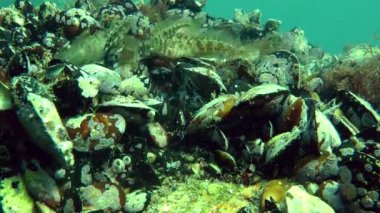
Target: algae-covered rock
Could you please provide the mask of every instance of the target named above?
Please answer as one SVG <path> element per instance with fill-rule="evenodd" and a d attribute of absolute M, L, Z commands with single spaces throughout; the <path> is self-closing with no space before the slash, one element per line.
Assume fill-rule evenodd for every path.
<path fill-rule="evenodd" d="M 253 212 L 258 212 L 258 205 L 254 205 L 249 201 L 254 197 L 259 195 L 259 187 L 253 186 L 246 187 L 236 184 L 216 181 L 189 179 L 184 182 L 171 184 L 170 186 L 164 186 L 153 192 L 151 203 L 147 208 L 146 212 L 152 213 L 163 212 L 215 212 L 224 213 L 237 212 L 241 209 L 245 208 L 245 209 L 249 208 Z"/>
<path fill-rule="evenodd" d="M 33 199 L 31 198 L 26 189 L 24 182 L 20 176 L 14 176 L 8 178 L 2 179 L 0 183 L 0 212 L 12 212 L 23 213 L 23 212 L 27 213 L 34 212 L 35 206 Z"/>
<path fill-rule="evenodd" d="M 331 213 L 335 212 L 329 205 L 319 198 L 308 193 L 300 186 L 293 186 L 287 191 L 286 196 L 286 200 L 287 212 L 290 213 L 315 212 Z"/>

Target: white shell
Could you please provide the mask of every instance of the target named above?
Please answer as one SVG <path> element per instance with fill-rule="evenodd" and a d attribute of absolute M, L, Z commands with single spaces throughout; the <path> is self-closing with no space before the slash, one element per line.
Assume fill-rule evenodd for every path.
<path fill-rule="evenodd" d="M 238 98 L 234 95 L 222 95 L 206 104 L 199 110 L 198 111 L 190 122 L 186 130 L 187 133 L 193 133 L 196 131 L 206 129 L 212 125 L 217 123 L 221 121 L 222 117 L 225 113 L 225 112 L 231 110 L 227 108 L 232 108 L 235 104 Z"/>
<path fill-rule="evenodd" d="M 268 95 L 268 99 L 270 95 L 282 93 L 287 93 L 290 91 L 286 88 L 275 84 L 263 84 L 252 88 L 246 92 L 242 94 L 241 98 L 239 99 L 239 103 L 242 103 L 246 102 L 251 101 L 260 96 L 263 96 Z"/>
<path fill-rule="evenodd" d="M 72 142 L 68 140 L 68 134 L 63 124 L 55 106 L 53 102 L 39 95 L 32 93 L 27 94 L 27 101 L 33 106 L 34 112 L 38 119 L 22 118 L 27 130 L 34 139 L 34 142 L 42 149 L 53 155 L 53 156 L 62 163 L 70 166 L 74 165 L 74 157 L 72 153 L 73 146 Z"/>
<path fill-rule="evenodd" d="M 321 111 L 317 110 L 315 110 L 315 121 L 317 125 L 316 128 L 316 134 L 319 150 L 321 154 L 327 151 L 331 153 L 333 148 L 337 147 L 341 145 L 341 140 L 339 135 L 337 131 L 333 125 L 330 121 Z"/>
<path fill-rule="evenodd" d="M 265 159 L 265 163 L 269 163 L 279 156 L 283 152 L 293 143 L 297 141 L 294 141 L 299 137 L 301 132 L 298 128 L 294 128 L 291 132 L 285 132 L 277 135 L 270 139 L 267 143 L 267 149 Z"/>

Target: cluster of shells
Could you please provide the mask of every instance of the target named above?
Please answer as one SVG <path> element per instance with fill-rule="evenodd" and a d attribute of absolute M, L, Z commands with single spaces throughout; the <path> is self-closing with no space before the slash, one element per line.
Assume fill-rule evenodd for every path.
<path fill-rule="evenodd" d="M 282 33 L 278 31 L 281 22 L 272 18 L 262 25 L 259 9 L 248 13 L 237 9 L 233 20 L 216 19 L 202 11 L 205 1 L 190 0 L 174 1 L 159 0 L 136 4 L 128 0 L 90 1 L 78 0 L 72 8 L 62 9 L 47 1 L 36 8 L 28 0 L 16 0 L 13 6 L 0 8 L 0 175 L 5 178 L 0 192 L 2 207 L 5 212 L 16 212 L 20 211 L 7 190 L 25 188 L 33 200 L 33 208 L 43 212 L 90 212 L 94 211 L 117 212 L 140 212 L 148 209 L 153 188 L 192 176 L 202 179 L 214 179 L 246 185 L 260 184 L 260 200 L 251 199 L 253 208 L 243 207 L 240 212 L 294 211 L 297 206 L 306 211 L 316 210 L 346 212 L 368 211 L 377 213 L 380 208 L 380 125 L 380 116 L 370 102 L 351 91 L 330 89 L 324 85 L 323 74 L 338 64 L 360 61 L 366 56 L 364 46 L 360 46 L 342 57 L 332 56 L 308 44 L 303 31 L 298 28 Z M 234 49 L 233 42 L 217 42 L 210 37 L 202 40 L 200 36 L 186 34 L 191 22 L 200 23 L 199 29 L 206 32 L 210 29 L 237 37 L 244 50 Z M 85 37 L 95 40 L 100 36 L 107 38 L 98 43 L 87 42 L 88 48 L 78 45 L 86 42 Z M 83 59 L 99 48 L 102 53 Z M 302 203 L 302 197 L 312 197 Z"/>

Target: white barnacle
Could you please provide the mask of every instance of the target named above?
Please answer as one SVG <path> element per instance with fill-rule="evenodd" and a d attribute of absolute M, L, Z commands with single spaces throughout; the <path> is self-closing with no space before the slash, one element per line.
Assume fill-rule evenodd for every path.
<path fill-rule="evenodd" d="M 115 159 L 112 164 L 112 168 L 113 172 L 117 173 L 121 173 L 125 171 L 126 164 L 125 163 L 122 159 Z"/>
<path fill-rule="evenodd" d="M 124 118 L 120 115 L 119 114 L 115 114 L 111 116 L 111 119 L 115 119 L 116 120 L 115 125 L 115 126 L 122 135 L 125 131 L 126 127 L 126 122 Z"/>
<path fill-rule="evenodd" d="M 82 90 L 82 96 L 87 97 L 85 98 L 90 98 L 94 97 L 98 94 L 100 83 L 98 79 L 94 77 L 88 76 L 82 76 L 78 78 L 78 85 Z"/>

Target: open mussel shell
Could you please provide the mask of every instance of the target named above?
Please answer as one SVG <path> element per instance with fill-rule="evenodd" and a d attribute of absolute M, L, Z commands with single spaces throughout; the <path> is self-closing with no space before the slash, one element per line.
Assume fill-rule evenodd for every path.
<path fill-rule="evenodd" d="M 186 134 L 193 134 L 199 131 L 205 130 L 221 122 L 224 117 L 229 114 L 231 110 L 234 106 L 237 101 L 237 97 L 234 95 L 222 95 L 206 104 L 200 109 L 195 114 L 186 129 Z"/>
<path fill-rule="evenodd" d="M 260 128 L 262 124 L 267 122 L 267 120 L 273 120 L 279 116 L 283 110 L 283 106 L 286 99 L 290 92 L 287 88 L 272 84 L 264 84 L 259 86 L 254 87 L 247 91 L 242 93 L 238 98 L 236 102 L 229 111 L 223 118 L 219 126 L 225 133 L 233 131 L 237 134 L 244 132 L 248 129 L 256 128 Z"/>
<path fill-rule="evenodd" d="M 281 112 L 283 108 L 283 104 L 285 100 L 290 93 L 288 89 L 284 87 L 278 85 L 272 84 L 263 84 L 252 88 L 246 92 L 242 93 L 235 107 L 232 109 L 231 116 L 239 115 L 243 117 L 266 118 L 272 118 L 277 115 Z"/>
<path fill-rule="evenodd" d="M 380 123 L 380 116 L 376 110 L 372 107 L 370 103 L 352 92 L 343 90 L 338 92 L 338 100 L 342 101 L 341 108 L 345 115 L 359 130 L 379 125 Z"/>
<path fill-rule="evenodd" d="M 339 134 L 332 123 L 328 118 L 328 117 L 318 110 L 315 110 L 313 124 L 315 144 L 316 144 L 320 153 L 326 152 L 326 151 L 331 153 L 333 148 L 339 147 L 342 143 L 341 139 Z"/>
<path fill-rule="evenodd" d="M 295 155 L 291 153 L 298 144 L 299 147 L 299 140 L 296 140 L 300 137 L 301 131 L 295 127 L 292 131 L 279 134 L 270 139 L 266 144 L 265 163 L 266 164 L 273 164 L 278 163 L 279 160 L 286 158 L 286 156 L 293 157 Z"/>
<path fill-rule="evenodd" d="M 207 134 L 209 134 L 208 136 L 211 142 L 212 142 L 212 146 L 214 146 L 221 150 L 225 151 L 228 150 L 229 146 L 229 140 L 225 134 L 220 129 L 215 127 Z"/>
<path fill-rule="evenodd" d="M 74 163 L 74 158 L 72 152 L 73 145 L 68 136 L 66 129 L 62 123 L 61 119 L 53 102 L 48 98 L 53 98 L 46 86 L 40 83 L 33 78 L 26 76 L 19 76 L 12 79 L 10 88 L 12 97 L 18 117 L 20 121 L 28 133 L 34 143 L 43 150 L 47 152 L 63 166 L 72 166 Z"/>
<path fill-rule="evenodd" d="M 288 98 L 286 106 L 284 106 L 284 110 L 279 118 L 277 123 L 278 127 L 281 132 L 291 131 L 294 127 L 296 127 L 302 130 L 306 129 L 308 118 L 308 113 L 307 115 L 308 110 L 307 106 L 303 98 L 298 98 L 292 95 L 289 95 Z"/>
<path fill-rule="evenodd" d="M 189 89 L 195 90 L 199 94 L 203 97 L 209 98 L 212 93 L 219 93 L 227 90 L 223 83 L 221 78 L 217 73 L 215 67 L 202 61 L 200 61 L 193 59 L 185 59 L 184 58 L 185 62 L 179 62 L 175 68 L 179 73 L 182 77 L 185 86 Z"/>
<path fill-rule="evenodd" d="M 230 153 L 220 150 L 216 150 L 215 155 L 215 159 L 220 166 L 225 169 L 231 171 L 235 170 L 237 168 L 237 164 L 235 159 Z"/>
<path fill-rule="evenodd" d="M 287 180 L 275 179 L 274 179 L 265 184 L 261 200 L 260 205 L 261 212 L 265 212 L 270 211 L 270 212 L 284 210 L 282 205 L 280 204 L 285 200 L 285 196 L 287 191 L 291 186 L 291 185 Z"/>
<path fill-rule="evenodd" d="M 129 96 L 128 97 L 124 96 L 116 96 L 109 100 L 105 101 L 97 105 L 97 112 L 107 112 L 119 114 L 124 117 L 125 120 L 133 126 L 133 125 L 142 127 L 145 124 L 153 120 L 156 114 L 156 110 L 148 106 L 142 102 L 133 98 Z"/>
<path fill-rule="evenodd" d="M 34 44 L 25 47 L 13 55 L 10 59 L 7 65 L 8 75 L 11 77 L 17 76 L 23 74 L 27 74 L 32 75 L 39 78 L 42 73 L 43 69 L 47 68 L 48 64 L 52 57 L 52 54 L 40 44 Z"/>
<path fill-rule="evenodd" d="M 45 73 L 44 80 L 46 83 L 52 85 L 52 89 L 55 95 L 55 101 L 57 108 L 59 112 L 62 117 L 70 117 L 81 114 L 88 109 L 91 104 L 91 99 L 93 94 L 96 95 L 98 91 L 97 88 L 83 86 L 83 82 L 91 82 L 86 78 L 82 76 L 87 74 L 79 68 L 73 65 L 57 59 L 51 61 L 49 66 Z"/>
<path fill-rule="evenodd" d="M 338 108 L 333 111 L 331 120 L 338 131 L 342 139 L 347 139 L 351 137 L 356 135 L 361 132 L 345 115 L 343 111 L 339 108 Z"/>

